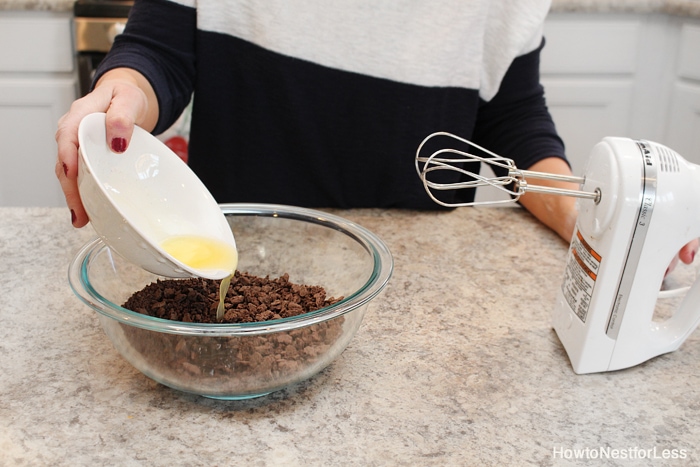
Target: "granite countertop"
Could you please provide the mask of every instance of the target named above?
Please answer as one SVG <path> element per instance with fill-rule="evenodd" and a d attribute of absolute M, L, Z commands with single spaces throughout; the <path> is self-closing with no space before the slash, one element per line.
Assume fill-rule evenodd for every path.
<path fill-rule="evenodd" d="M 0 294 L 3 298 L 0 318 L 0 465 L 142 466 L 201 465 L 415 466 L 484 465 L 548 466 L 553 465 L 700 465 L 700 332 L 693 333 L 679 350 L 624 371 L 587 375 L 574 375 L 564 350 L 550 325 L 550 310 L 563 273 L 567 245 L 518 207 L 502 208 L 468 208 L 442 213 L 367 210 L 333 211 L 372 230 L 386 241 L 394 256 L 395 272 L 387 288 L 372 302 L 357 335 L 339 358 L 315 377 L 287 389 L 249 401 L 223 402 L 178 392 L 153 382 L 123 360 L 103 333 L 95 313 L 74 296 L 67 283 L 67 267 L 77 250 L 93 236 L 90 228 L 73 230 L 65 208 L 0 208 Z M 619 450 L 635 460 L 594 459 L 603 449 Z M 578 464 L 572 457 L 576 448 L 589 457 Z M 664 452 L 686 455 L 685 459 L 663 459 Z"/>
<path fill-rule="evenodd" d="M 0 11 L 5 10 L 28 11 L 48 11 L 61 13 L 73 11 L 73 6 L 76 0 L 0 0 Z"/>
<path fill-rule="evenodd" d="M 552 0 L 552 12 L 616 12 L 639 13 L 659 13 L 700 18 L 700 0 Z M 72 11 L 74 0 L 0 0 L 0 10 L 35 10 L 61 12 L 68 12 Z"/>
<path fill-rule="evenodd" d="M 662 13 L 681 16 L 689 16 L 700 18 L 700 0 L 552 0 L 552 12 L 584 12 L 601 13 L 616 12 L 639 13 Z"/>

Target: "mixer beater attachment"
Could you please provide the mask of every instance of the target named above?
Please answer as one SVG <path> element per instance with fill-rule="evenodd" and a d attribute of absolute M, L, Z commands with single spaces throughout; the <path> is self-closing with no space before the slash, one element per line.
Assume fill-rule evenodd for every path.
<path fill-rule="evenodd" d="M 592 200 L 597 204 L 600 200 L 601 193 L 598 189 L 594 192 L 559 188 L 529 184 L 527 179 L 562 181 L 583 184 L 585 178 L 581 177 L 538 172 L 518 169 L 513 160 L 498 155 L 470 141 L 446 132 L 436 132 L 426 137 L 418 147 L 415 160 L 416 169 L 426 191 L 435 203 L 448 207 L 458 207 L 491 204 L 499 204 L 516 202 L 520 196 L 528 192 L 577 197 Z M 475 189 L 479 187 L 489 187 L 508 195 L 508 199 L 449 203 L 439 200 L 433 192 L 461 189 Z M 439 149 L 428 156 L 422 155 L 424 148 L 429 141 L 437 137 L 447 137 L 458 141 L 481 152 L 484 156 L 451 148 Z M 464 166 L 474 162 L 487 164 L 496 169 L 494 173 L 501 173 L 505 171 L 506 175 L 487 177 Z M 445 183 L 430 180 L 436 173 L 447 170 L 461 174 L 464 181 Z"/>

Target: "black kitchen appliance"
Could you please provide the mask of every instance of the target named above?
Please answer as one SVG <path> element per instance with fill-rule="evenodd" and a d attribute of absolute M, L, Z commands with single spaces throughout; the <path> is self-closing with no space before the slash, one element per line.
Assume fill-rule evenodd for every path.
<path fill-rule="evenodd" d="M 133 5 L 133 0 L 77 0 L 74 4 L 74 22 L 75 40 L 79 77 L 80 95 L 83 96 L 89 92 L 95 70 L 113 44 L 114 38 L 124 30 L 130 9 Z"/>

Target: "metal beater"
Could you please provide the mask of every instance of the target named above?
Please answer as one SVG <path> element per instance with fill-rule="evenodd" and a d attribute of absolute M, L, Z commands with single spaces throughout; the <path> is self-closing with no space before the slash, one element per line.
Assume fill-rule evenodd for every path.
<path fill-rule="evenodd" d="M 547 173 L 518 169 L 512 159 L 500 156 L 470 141 L 447 132 L 436 132 L 426 137 L 418 147 L 415 159 L 416 169 L 428 194 L 435 203 L 448 207 L 460 207 L 489 204 L 498 204 L 516 202 L 520 196 L 528 192 L 577 197 L 592 200 L 598 204 L 602 192 L 597 189 L 593 192 L 550 187 L 528 183 L 528 179 L 560 181 L 584 184 L 585 178 L 581 177 Z M 461 189 L 475 189 L 481 187 L 489 187 L 509 195 L 507 199 L 453 203 L 447 203 L 437 198 L 432 190 L 443 191 Z M 453 148 L 442 148 L 426 156 L 422 154 L 427 143 L 435 137 L 445 137 L 458 141 L 473 151 L 467 152 Z M 507 171 L 507 175 L 488 177 L 464 167 L 468 162 L 479 162 Z M 463 175 L 466 180 L 454 183 L 442 183 L 429 179 L 440 171 L 452 171 Z M 473 154 L 478 151 L 484 155 Z"/>

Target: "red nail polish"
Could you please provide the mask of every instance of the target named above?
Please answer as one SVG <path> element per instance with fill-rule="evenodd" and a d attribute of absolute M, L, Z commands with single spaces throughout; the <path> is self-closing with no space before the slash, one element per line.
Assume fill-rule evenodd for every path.
<path fill-rule="evenodd" d="M 63 167 L 64 173 L 67 178 L 68 175 L 68 169 L 67 164 L 63 163 Z"/>
<path fill-rule="evenodd" d="M 76 220 L 76 215 L 73 209 L 70 210 L 71 216 L 71 223 L 74 224 L 75 224 Z"/>
<path fill-rule="evenodd" d="M 118 138 L 113 138 L 111 142 L 111 147 L 113 152 L 120 153 L 124 152 L 126 149 L 126 140 L 125 138 L 117 137 Z"/>

